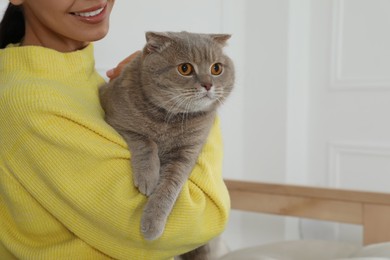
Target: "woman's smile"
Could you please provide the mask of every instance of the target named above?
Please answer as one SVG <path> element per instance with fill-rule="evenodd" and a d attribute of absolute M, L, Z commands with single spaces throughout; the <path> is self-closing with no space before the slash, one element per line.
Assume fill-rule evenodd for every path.
<path fill-rule="evenodd" d="M 71 12 L 70 14 L 75 16 L 78 19 L 84 22 L 91 23 L 98 23 L 102 21 L 106 18 L 107 13 L 106 11 L 107 3 L 103 4 L 105 5 L 101 5 L 90 8 L 83 10 L 75 12 Z"/>

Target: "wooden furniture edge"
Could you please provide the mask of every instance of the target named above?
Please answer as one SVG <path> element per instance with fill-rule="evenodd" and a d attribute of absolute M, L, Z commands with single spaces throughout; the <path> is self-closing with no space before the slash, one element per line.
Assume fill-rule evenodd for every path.
<path fill-rule="evenodd" d="M 364 232 L 364 244 L 370 244 L 390 241 L 390 194 L 382 193 L 351 190 L 290 185 L 242 181 L 238 180 L 225 180 L 231 199 L 232 209 L 272 214 L 307 218 L 362 225 Z"/>

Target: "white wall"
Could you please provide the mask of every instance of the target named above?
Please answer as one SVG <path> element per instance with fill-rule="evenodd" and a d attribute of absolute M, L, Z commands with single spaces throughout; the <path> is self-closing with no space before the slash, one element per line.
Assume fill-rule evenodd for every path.
<path fill-rule="evenodd" d="M 192 31 L 204 31 L 208 32 L 221 31 L 221 23 L 220 23 L 222 0 L 215 0 L 208 3 L 204 0 L 191 3 L 183 4 L 183 1 L 175 0 L 164 1 L 142 0 L 136 1 L 116 1 L 114 9 L 111 18 L 111 25 L 109 34 L 105 39 L 96 44 L 97 67 L 102 68 L 113 66 L 119 61 L 132 52 L 142 48 L 145 42 L 144 33 L 147 31 L 185 30 Z M 206 2 L 209 8 L 203 8 Z"/>
<path fill-rule="evenodd" d="M 7 8 L 8 2 L 7 0 L 0 0 L 0 17 L 2 17 L 3 13 L 3 11 L 5 11 L 6 6 Z"/>

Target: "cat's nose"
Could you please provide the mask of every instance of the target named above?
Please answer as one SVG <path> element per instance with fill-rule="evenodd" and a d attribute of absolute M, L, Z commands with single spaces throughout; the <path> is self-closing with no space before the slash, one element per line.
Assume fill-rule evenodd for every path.
<path fill-rule="evenodd" d="M 208 92 L 212 87 L 213 85 L 210 83 L 202 83 L 201 86 L 204 87 Z"/>

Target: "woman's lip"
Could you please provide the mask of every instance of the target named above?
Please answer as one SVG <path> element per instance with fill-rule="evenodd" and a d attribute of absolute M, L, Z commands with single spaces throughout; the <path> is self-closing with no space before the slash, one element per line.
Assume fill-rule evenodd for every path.
<path fill-rule="evenodd" d="M 100 23 L 102 21 L 106 18 L 107 10 L 107 3 L 105 4 L 86 9 L 81 11 L 75 12 L 71 12 L 72 15 L 81 21 L 92 24 Z M 86 16 L 76 15 L 79 13 L 87 13 L 96 11 L 102 8 L 103 8 L 103 10 L 99 13 L 93 16 Z"/>
<path fill-rule="evenodd" d="M 72 14 L 77 13 L 83 13 L 92 12 L 105 7 L 107 4 L 108 3 L 104 3 L 93 7 L 82 10 L 76 11 L 75 12 L 71 12 Z"/>

